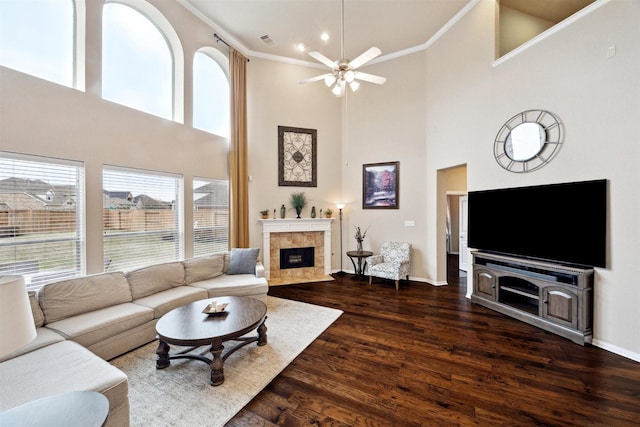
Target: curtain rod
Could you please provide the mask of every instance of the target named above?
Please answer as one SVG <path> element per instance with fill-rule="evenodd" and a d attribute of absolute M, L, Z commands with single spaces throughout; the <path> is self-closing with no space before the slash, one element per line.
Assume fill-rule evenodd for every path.
<path fill-rule="evenodd" d="M 227 47 L 231 47 L 229 43 L 228 43 L 224 40 L 216 33 L 213 34 L 213 35 L 217 42 L 221 42 L 227 46 Z"/>
<path fill-rule="evenodd" d="M 227 46 L 229 48 L 231 48 L 231 45 L 224 40 L 216 33 L 213 34 L 213 35 L 217 42 L 220 42 Z M 250 60 L 251 59 L 247 58 L 247 62 L 250 62 Z"/>

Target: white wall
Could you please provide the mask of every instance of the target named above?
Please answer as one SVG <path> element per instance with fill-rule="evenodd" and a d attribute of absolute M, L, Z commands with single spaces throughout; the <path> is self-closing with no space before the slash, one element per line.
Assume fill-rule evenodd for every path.
<path fill-rule="evenodd" d="M 363 244 L 364 249 L 376 251 L 384 240 L 404 241 L 412 243 L 411 275 L 413 279 L 425 281 L 430 279 L 427 267 L 428 253 L 424 243 L 428 227 L 426 213 L 427 203 L 424 193 L 426 177 L 425 117 L 425 57 L 423 52 L 364 68 L 366 72 L 386 77 L 388 81 L 382 86 L 363 83 L 357 92 L 348 94 L 345 100 L 346 106 L 345 142 L 343 150 L 342 167 L 343 173 L 342 186 L 345 204 L 345 250 L 355 250 L 356 242 L 353 236 L 354 226 L 370 227 Z M 362 209 L 362 164 L 386 162 L 399 161 L 399 209 Z M 414 221 L 416 226 L 408 227 L 404 226 L 405 221 Z"/>
<path fill-rule="evenodd" d="M 640 295 L 638 252 L 640 233 L 636 223 L 640 200 L 637 196 L 640 174 L 637 164 L 640 159 L 640 130 L 636 124 L 640 113 L 640 13 L 640 1 L 613 0 L 499 65 L 492 67 L 494 39 L 494 0 L 483 0 L 427 52 L 427 182 L 442 168 L 450 164 L 466 163 L 468 167 L 468 190 L 474 190 L 605 178 L 609 180 L 608 267 L 596 269 L 594 320 L 594 344 L 640 360 L 640 317 L 637 307 Z M 493 157 L 493 140 L 501 125 L 513 115 L 527 109 L 546 109 L 558 115 L 564 127 L 564 145 L 554 160 L 540 170 L 525 174 L 510 173 L 498 166 Z M 438 194 L 430 184 L 426 191 L 427 206 L 438 205 Z M 428 239 L 440 233 L 429 222 Z M 608 47 L 616 45 L 616 56 L 607 57 Z M 438 246 L 431 241 L 428 245 L 430 252 Z M 440 272 L 429 271 L 431 275 L 441 276 Z"/>
<path fill-rule="evenodd" d="M 536 36 L 554 25 L 554 22 L 536 17 L 503 5 L 499 5 L 499 50 L 501 55 L 505 54 Z"/>
<path fill-rule="evenodd" d="M 249 207 L 250 245 L 262 249 L 262 231 L 259 212 L 264 209 L 276 209 L 278 219 L 282 203 L 287 209 L 286 218 L 295 217 L 295 211 L 290 209 L 289 198 L 293 192 L 305 192 L 310 205 L 301 212 L 303 217 L 310 217 L 311 207 L 315 205 L 318 216 L 320 209 L 332 208 L 337 219 L 337 210 L 335 206 L 341 199 L 340 187 L 341 177 L 340 160 L 342 156 L 342 134 L 341 103 L 326 87 L 322 81 L 303 85 L 298 84 L 299 80 L 324 73 L 324 69 L 314 69 L 251 57 L 248 70 L 248 125 L 249 175 L 253 178 L 249 183 Z M 317 187 L 278 186 L 278 126 L 298 127 L 317 130 Z M 339 226 L 335 220 L 332 232 L 332 266 L 335 271 L 339 268 Z"/>

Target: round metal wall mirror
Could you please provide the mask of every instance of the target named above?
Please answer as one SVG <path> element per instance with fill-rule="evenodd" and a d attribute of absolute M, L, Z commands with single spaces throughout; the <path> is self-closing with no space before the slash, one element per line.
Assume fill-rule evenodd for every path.
<path fill-rule="evenodd" d="M 550 112 L 542 110 L 528 110 L 514 116 L 505 123 L 499 131 L 494 141 L 494 156 L 499 165 L 505 169 L 517 173 L 530 172 L 540 168 L 549 162 L 555 155 L 560 147 L 562 134 L 559 120 Z"/>

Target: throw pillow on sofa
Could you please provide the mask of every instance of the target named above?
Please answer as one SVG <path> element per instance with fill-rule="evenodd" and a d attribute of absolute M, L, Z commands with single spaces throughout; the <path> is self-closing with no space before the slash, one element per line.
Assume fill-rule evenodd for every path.
<path fill-rule="evenodd" d="M 175 261 L 162 264 L 153 265 L 128 272 L 126 277 L 131 287 L 131 293 L 134 300 L 141 298 L 185 284 L 184 277 L 184 267 L 181 261 Z"/>
<path fill-rule="evenodd" d="M 257 259 L 259 252 L 259 248 L 232 248 L 229 259 L 229 264 L 227 270 L 227 275 L 242 274 L 255 274 Z"/>
<path fill-rule="evenodd" d="M 44 314 L 38 303 L 37 296 L 35 291 L 28 291 L 28 294 L 31 308 L 35 326 L 38 328 L 44 326 Z"/>
<path fill-rule="evenodd" d="M 185 283 L 188 285 L 192 283 L 217 277 L 223 274 L 224 260 L 224 254 L 216 254 L 211 256 L 206 256 L 188 259 L 183 261 L 185 272 Z"/>

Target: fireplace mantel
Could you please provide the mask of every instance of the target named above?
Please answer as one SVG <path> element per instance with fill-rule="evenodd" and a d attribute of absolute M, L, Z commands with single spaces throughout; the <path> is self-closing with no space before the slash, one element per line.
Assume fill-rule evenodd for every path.
<path fill-rule="evenodd" d="M 263 233 L 263 263 L 265 271 L 265 277 L 270 280 L 271 264 L 270 256 L 271 250 L 271 233 L 312 232 L 324 232 L 324 274 L 331 274 L 331 229 L 334 218 L 305 218 L 297 219 L 293 218 L 289 219 L 264 219 L 258 220 L 262 223 Z"/>

